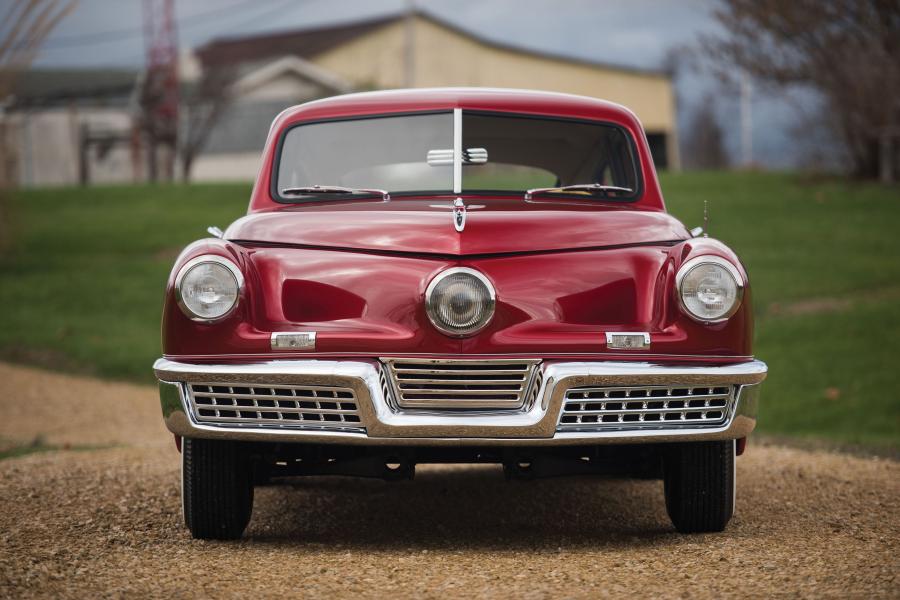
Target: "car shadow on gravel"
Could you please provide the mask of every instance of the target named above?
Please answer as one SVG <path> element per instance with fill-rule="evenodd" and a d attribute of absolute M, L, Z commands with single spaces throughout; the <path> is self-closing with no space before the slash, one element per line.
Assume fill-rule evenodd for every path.
<path fill-rule="evenodd" d="M 675 534 L 666 516 L 661 481 L 648 480 L 621 480 L 583 477 L 520 481 L 506 481 L 499 467 L 420 469 L 414 481 L 396 482 L 350 478 L 299 478 L 283 484 L 257 488 L 253 517 L 245 537 L 256 542 L 339 544 L 349 549 L 384 549 L 388 548 L 509 550 L 538 547 L 595 547 L 599 544 L 650 544 Z"/>

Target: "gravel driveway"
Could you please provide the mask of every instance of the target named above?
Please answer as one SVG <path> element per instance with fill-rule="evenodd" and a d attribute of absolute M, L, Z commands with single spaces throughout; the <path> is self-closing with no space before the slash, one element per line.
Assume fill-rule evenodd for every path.
<path fill-rule="evenodd" d="M 738 463 L 738 511 L 726 533 L 688 537 L 674 533 L 664 512 L 661 482 L 582 479 L 506 482 L 498 467 L 422 467 L 413 482 L 390 483 L 346 478 L 308 478 L 294 484 L 260 488 L 245 539 L 235 543 L 192 541 L 181 523 L 178 483 L 180 458 L 161 425 L 154 388 L 100 382 L 0 364 L 0 440 L 24 442 L 41 435 L 44 443 L 72 448 L 0 460 L 0 597 L 150 596 L 172 598 L 195 596 L 529 597 L 595 597 L 632 595 L 674 597 L 900 597 L 900 462 L 752 444 Z"/>

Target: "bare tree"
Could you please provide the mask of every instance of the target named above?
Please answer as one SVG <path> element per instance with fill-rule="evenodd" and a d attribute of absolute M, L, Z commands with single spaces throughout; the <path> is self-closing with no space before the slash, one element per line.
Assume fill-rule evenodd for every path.
<path fill-rule="evenodd" d="M 185 182 L 190 181 L 191 173 L 196 157 L 205 145 L 211 131 L 232 102 L 233 98 L 232 85 L 234 81 L 234 69 L 229 66 L 206 65 L 200 79 L 182 91 L 182 131 L 179 135 L 179 152 L 182 169 L 182 178 Z"/>
<path fill-rule="evenodd" d="M 686 168 L 691 169 L 723 169 L 728 167 L 730 163 L 729 156 L 724 144 L 724 133 L 718 119 L 715 99 L 712 94 L 708 94 L 693 109 L 683 141 L 683 161 Z"/>
<path fill-rule="evenodd" d="M 8 190 L 17 180 L 16 140 L 9 122 L 3 115 L 4 107 L 14 92 L 19 75 L 30 66 L 45 39 L 53 29 L 76 5 L 76 0 L 13 0 L 6 10 L 0 13 L 0 252 L 9 244 L 10 217 L 8 203 Z"/>
<path fill-rule="evenodd" d="M 715 15 L 725 33 L 706 37 L 702 47 L 727 71 L 734 72 L 737 67 L 763 83 L 777 87 L 808 86 L 821 93 L 825 101 L 825 124 L 833 129 L 844 146 L 855 176 L 874 177 L 878 172 L 882 139 L 886 133 L 900 131 L 900 0 L 721 0 Z"/>
<path fill-rule="evenodd" d="M 77 0 L 13 0 L 0 19 L 0 97 L 5 97 L 12 92 L 17 76 L 31 64 L 45 39 L 53 29 L 77 4 Z"/>
<path fill-rule="evenodd" d="M 0 115 L 2 115 L 2 106 L 13 93 L 20 74 L 29 68 L 44 41 L 53 29 L 76 5 L 76 0 L 13 0 L 0 15 Z M 4 119 L 0 119 L 0 188 L 7 187 L 15 181 L 16 153 L 8 123 Z"/>

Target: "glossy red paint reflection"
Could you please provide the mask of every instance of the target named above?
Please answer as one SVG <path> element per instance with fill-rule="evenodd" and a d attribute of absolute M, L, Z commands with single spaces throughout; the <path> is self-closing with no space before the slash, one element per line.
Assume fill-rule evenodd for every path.
<path fill-rule="evenodd" d="M 166 307 L 166 354 L 198 356 L 209 354 L 269 354 L 269 331 L 317 331 L 316 353 L 383 356 L 390 354 L 606 354 L 605 331 L 651 331 L 652 349 L 621 354 L 630 360 L 644 355 L 746 356 L 750 354 L 748 331 L 752 324 L 748 298 L 733 319 L 718 325 L 704 325 L 687 318 L 678 308 L 671 276 L 680 263 L 698 253 L 685 242 L 593 250 L 475 258 L 386 255 L 306 248 L 238 247 L 248 283 L 240 306 L 234 315 L 220 325 L 208 326 L 189 321 L 172 302 Z M 424 308 L 425 286 L 438 272 L 453 266 L 465 266 L 479 270 L 491 280 L 497 292 L 496 314 L 488 327 L 474 337 L 458 339 L 442 335 L 428 321 Z M 701 253 L 727 254 L 719 244 L 706 239 L 698 245 Z"/>
<path fill-rule="evenodd" d="M 457 234 L 452 223 L 452 198 L 396 199 L 389 202 L 367 200 L 345 201 L 314 201 L 273 211 L 252 214 L 237 221 L 226 230 L 226 237 L 231 240 L 305 246 L 460 256 L 565 250 L 685 240 L 689 234 L 680 222 L 666 213 L 644 209 L 630 204 L 605 203 L 594 200 L 541 199 L 527 202 L 520 196 L 513 198 L 462 197 L 468 206 L 465 230 Z"/>
<path fill-rule="evenodd" d="M 618 106 L 590 99 L 539 93 L 453 90 L 360 94 L 316 102 L 284 112 L 273 125 L 248 215 L 230 226 L 225 240 L 203 240 L 188 247 L 177 261 L 169 281 L 163 317 L 163 352 L 178 360 L 222 362 L 304 357 L 377 357 L 414 355 L 489 356 L 524 355 L 552 359 L 732 362 L 750 358 L 753 321 L 749 286 L 740 309 L 729 321 L 709 326 L 690 319 L 679 309 L 673 280 L 680 265 L 698 255 L 715 255 L 731 260 L 747 278 L 736 256 L 719 241 L 690 237 L 684 225 L 666 213 L 644 135 L 634 115 Z M 459 107 L 608 120 L 625 127 L 635 137 L 644 184 L 643 195 L 631 205 L 580 199 L 540 198 L 528 203 L 521 196 L 463 197 L 469 208 L 464 232 L 456 232 L 451 221 L 451 196 L 280 204 L 271 198 L 269 182 L 275 144 L 285 128 L 304 120 Z M 454 265 L 478 269 L 492 282 L 497 294 L 496 313 L 487 327 L 473 337 L 453 338 L 442 334 L 429 323 L 424 306 L 424 292 L 432 277 Z M 194 256 L 210 253 L 228 257 L 240 267 L 246 279 L 237 310 L 223 321 L 209 326 L 188 320 L 174 302 L 173 281 L 179 267 Z M 315 351 L 272 352 L 269 341 L 272 331 L 316 331 Z M 649 331 L 652 345 L 648 350 L 610 352 L 605 346 L 605 333 L 611 331 Z"/>

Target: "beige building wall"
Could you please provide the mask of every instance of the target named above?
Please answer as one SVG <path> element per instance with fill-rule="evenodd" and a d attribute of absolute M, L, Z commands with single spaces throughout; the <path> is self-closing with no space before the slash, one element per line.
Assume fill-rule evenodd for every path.
<path fill-rule="evenodd" d="M 322 93 L 322 87 L 289 72 L 285 72 L 269 79 L 260 84 L 240 86 L 236 91 L 241 102 L 266 101 L 275 101 L 284 100 L 288 102 L 319 97 Z"/>
<path fill-rule="evenodd" d="M 196 159 L 192 169 L 191 181 L 218 182 L 228 182 L 251 181 L 255 180 L 261 163 L 261 150 L 245 153 L 211 154 L 200 154 Z"/>
<path fill-rule="evenodd" d="M 79 180 L 80 127 L 86 124 L 92 131 L 129 132 L 131 128 L 131 116 L 126 109 L 114 108 L 51 108 L 16 112 L 7 115 L 3 118 L 16 128 L 19 138 L 17 158 L 18 168 L 18 184 L 25 186 L 52 186 L 77 184 Z M 133 172 L 130 147 L 122 144 L 115 144 L 107 152 L 100 154 L 96 145 L 91 148 L 88 155 L 90 178 L 92 184 L 130 183 L 133 179 Z"/>
<path fill-rule="evenodd" d="M 669 165 L 675 169 L 678 165 L 675 102 L 671 80 L 666 76 L 575 62 L 507 49 L 484 43 L 426 18 L 415 17 L 412 28 L 413 52 L 413 87 L 474 86 L 537 89 L 590 96 L 622 104 L 635 112 L 648 132 L 666 134 Z M 312 62 L 323 68 L 331 70 L 362 88 L 394 88 L 407 86 L 405 63 L 408 31 L 406 22 L 398 21 L 313 58 Z"/>

